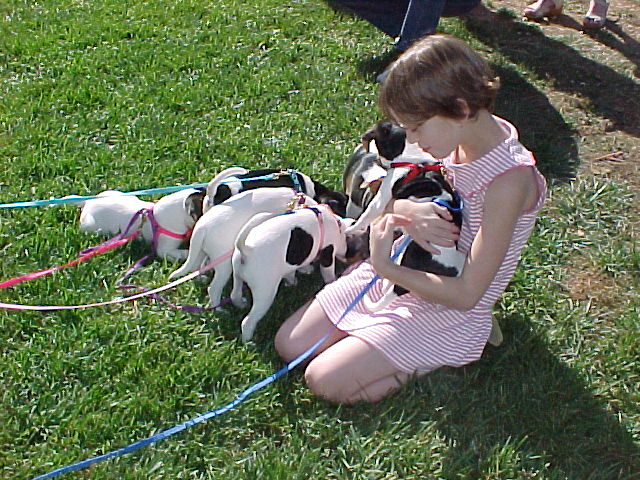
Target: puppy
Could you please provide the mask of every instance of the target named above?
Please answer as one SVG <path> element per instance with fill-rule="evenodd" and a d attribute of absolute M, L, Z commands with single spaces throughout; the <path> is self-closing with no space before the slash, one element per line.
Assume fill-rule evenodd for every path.
<path fill-rule="evenodd" d="M 436 201 L 447 206 L 452 214 L 453 222 L 460 228 L 462 224 L 461 201 L 441 173 L 434 171 L 428 171 L 405 183 L 399 182 L 394 186 L 393 198 L 401 198 L 419 202 Z M 404 252 L 400 255 L 396 262 L 411 269 L 423 271 L 445 276 L 459 276 L 462 272 L 467 257 L 459 252 L 456 247 L 437 247 L 440 252 L 437 256 L 423 249 L 416 243 L 411 241 Z M 393 284 L 385 279 L 382 284 L 383 296 L 376 302 L 372 302 L 368 297 L 363 298 L 364 305 L 371 311 L 377 311 L 385 307 L 399 296 L 409 292 L 402 287 Z"/>
<path fill-rule="evenodd" d="M 214 205 L 220 204 L 234 195 L 247 190 L 265 187 L 288 187 L 297 189 L 318 202 L 328 204 L 337 215 L 345 216 L 347 199 L 345 194 L 331 190 L 302 173 L 289 170 L 267 169 L 261 169 L 248 171 L 242 168 L 243 172 L 225 178 L 224 182 L 216 181 L 217 177 L 212 180 L 207 187 L 204 203 L 205 212 Z"/>
<path fill-rule="evenodd" d="M 156 234 L 157 239 L 156 254 L 163 258 L 171 260 L 185 260 L 188 250 L 179 248 L 190 232 L 197 220 L 202 214 L 203 190 L 191 189 L 182 190 L 163 197 L 155 203 L 143 201 L 136 197 L 118 191 L 110 190 L 100 193 L 96 198 L 80 202 L 82 209 L 80 216 L 80 230 L 106 235 L 114 235 L 124 232 L 131 221 L 138 211 L 143 210 L 142 214 L 138 216 L 130 227 L 129 232 L 140 230 L 143 238 L 150 243 Z M 153 217 L 155 222 L 150 221 L 149 211 Z"/>
<path fill-rule="evenodd" d="M 347 250 L 345 227 L 354 220 L 342 218 L 336 215 L 324 204 L 316 207 L 300 208 L 284 215 L 260 214 L 252 218 L 237 236 L 233 258 L 233 288 L 230 299 L 237 306 L 242 307 L 245 303 L 242 294 L 243 282 L 247 283 L 252 295 L 253 303 L 249 313 L 242 321 L 242 341 L 246 342 L 251 339 L 258 322 L 266 313 L 274 300 L 280 283 L 283 278 L 290 283 L 295 283 L 295 271 L 310 265 L 312 261 L 318 258 L 323 279 L 327 284 L 335 279 L 335 257 L 343 259 Z"/>
<path fill-rule="evenodd" d="M 233 196 L 219 205 L 215 205 L 203 214 L 193 230 L 187 259 L 183 265 L 169 276 L 170 280 L 201 268 L 206 259 L 214 260 L 233 250 L 236 237 L 245 224 L 256 214 L 261 213 L 282 214 L 294 208 L 298 202 L 310 206 L 318 205 L 312 198 L 296 193 L 292 188 L 280 187 L 248 190 Z M 223 289 L 232 273 L 232 263 L 230 258 L 219 263 L 215 268 L 214 276 L 208 288 L 210 304 L 214 306 L 219 305 Z"/>
<path fill-rule="evenodd" d="M 376 193 L 381 181 L 386 175 L 389 161 L 401 155 L 405 148 L 406 136 L 404 129 L 388 121 L 382 121 L 375 124 L 366 131 L 361 138 L 362 144 L 357 147 L 350 157 L 343 173 L 343 188 L 348 198 L 346 210 L 346 215 L 351 218 L 358 218 L 369 204 Z"/>
<path fill-rule="evenodd" d="M 393 197 L 393 187 L 408 176 L 412 170 L 417 171 L 422 168 L 428 168 L 439 169 L 439 163 L 416 145 L 406 143 L 401 154 L 396 157 L 391 161 L 379 155 L 377 156 L 381 166 L 386 169 L 385 175 L 382 179 L 376 192 L 364 211 L 358 218 L 356 222 L 348 229 L 349 233 L 365 230 L 373 220 L 382 214 Z M 371 146 L 372 151 L 376 151 L 375 146 Z"/>

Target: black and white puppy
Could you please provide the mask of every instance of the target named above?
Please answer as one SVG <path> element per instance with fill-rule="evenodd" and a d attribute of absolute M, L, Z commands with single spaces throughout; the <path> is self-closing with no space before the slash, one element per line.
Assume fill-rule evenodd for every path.
<path fill-rule="evenodd" d="M 265 213 L 256 215 L 245 225 L 236 238 L 233 256 L 233 289 L 231 293 L 231 299 L 236 306 L 242 307 L 246 304 L 242 294 L 243 283 L 247 284 L 251 291 L 253 305 L 242 323 L 242 340 L 245 342 L 251 339 L 257 324 L 269 309 L 276 295 L 280 283 L 283 278 L 290 284 L 295 284 L 295 271 L 310 266 L 315 259 L 319 259 L 320 270 L 325 283 L 335 280 L 335 257 L 343 259 L 347 250 L 345 227 L 354 221 L 337 216 L 325 204 L 307 208 L 297 208 L 286 214 L 276 215 Z"/>
<path fill-rule="evenodd" d="M 346 207 L 347 199 L 345 194 L 333 191 L 302 173 L 289 170 L 269 169 L 260 169 L 247 171 L 243 169 L 244 173 L 226 177 L 222 183 L 216 181 L 217 176 L 207 185 L 204 203 L 205 212 L 213 206 L 221 203 L 238 193 L 253 189 L 267 187 L 288 187 L 297 189 L 302 193 L 314 199 L 319 203 L 328 204 L 336 214 L 344 217 L 346 213 Z"/>
<path fill-rule="evenodd" d="M 420 172 L 418 176 L 406 182 L 397 182 L 393 189 L 393 199 L 408 199 L 418 202 L 436 201 L 447 206 L 452 215 L 453 221 L 459 228 L 462 224 L 462 206 L 459 197 L 453 190 L 442 174 L 437 171 Z M 461 275 L 467 257 L 457 250 L 456 246 L 450 247 L 436 246 L 441 254 L 435 255 L 423 249 L 416 243 L 411 241 L 395 262 L 412 269 L 423 271 L 445 276 L 455 277 Z M 363 302 L 370 311 L 376 311 L 385 307 L 399 296 L 409 292 L 402 287 L 393 284 L 385 279 L 382 284 L 383 295 L 378 301 L 373 302 L 368 298 L 364 298 Z"/>
<path fill-rule="evenodd" d="M 393 197 L 392 192 L 394 186 L 400 181 L 404 180 L 415 166 L 428 165 L 434 165 L 438 163 L 435 159 L 421 149 L 415 144 L 410 144 L 405 142 L 404 147 L 399 155 L 391 159 L 386 158 L 377 153 L 377 160 L 379 165 L 384 171 L 384 175 L 375 194 L 366 207 L 366 208 L 358 217 L 356 222 L 348 229 L 348 233 L 366 230 L 373 220 L 382 214 Z M 369 149 L 373 152 L 378 153 L 377 142 L 371 141 Z M 399 151 L 399 147 L 397 147 L 390 153 L 393 154 Z"/>
<path fill-rule="evenodd" d="M 394 163 L 421 163 L 434 161 L 431 157 L 415 145 L 406 143 L 406 131 L 402 127 L 385 120 L 375 124 L 362 135 L 362 145 L 358 146 L 350 157 L 343 175 L 343 186 L 348 198 L 346 215 L 359 220 L 349 231 L 364 230 L 370 223 L 386 206 L 386 202 L 391 201 L 390 189 L 395 180 L 405 174 L 408 170 L 400 170 L 394 175 L 394 179 L 387 179 L 389 170 L 394 168 Z M 375 204 L 371 211 L 366 212 L 372 202 Z M 359 219 L 365 211 L 365 219 Z M 383 190 L 382 195 L 378 196 L 381 188 Z"/>
<path fill-rule="evenodd" d="M 346 215 L 351 218 L 358 218 L 371 201 L 377 191 L 381 180 L 387 174 L 387 169 L 381 165 L 386 159 L 393 159 L 399 156 L 405 148 L 406 136 L 404 129 L 388 121 L 382 121 L 373 125 L 361 138 L 362 143 L 354 150 L 349 159 L 343 174 L 343 188 L 348 198 L 346 210 Z"/>

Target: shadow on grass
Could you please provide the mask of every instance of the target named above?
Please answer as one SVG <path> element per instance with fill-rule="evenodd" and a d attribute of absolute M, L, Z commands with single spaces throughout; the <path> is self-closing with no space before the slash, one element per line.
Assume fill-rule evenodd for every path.
<path fill-rule="evenodd" d="M 631 435 L 615 419 L 615 414 L 607 411 L 605 401 L 598 398 L 580 377 L 549 350 L 542 338 L 530 331 L 528 324 L 520 319 L 512 317 L 504 320 L 507 344 L 497 349 L 490 349 L 477 366 L 477 370 L 448 407 L 438 427 L 449 437 L 456 440 L 456 447 L 450 451 L 452 464 L 468 462 L 473 456 L 469 454 L 482 445 L 486 455 L 497 442 L 504 444 L 510 440 L 523 440 L 521 450 L 541 455 L 554 471 L 561 470 L 568 478 L 589 479 L 629 478 L 640 470 L 640 452 Z"/>
<path fill-rule="evenodd" d="M 518 21 L 507 15 L 494 13 L 487 10 L 480 15 L 467 19 L 466 26 L 470 33 L 478 39 L 516 64 L 522 65 L 534 72 L 540 78 L 549 81 L 556 91 L 579 95 L 589 101 L 588 107 L 594 114 L 609 120 L 608 131 L 619 130 L 635 136 L 640 136 L 640 87 L 629 78 L 604 65 L 583 56 L 577 51 L 563 42 L 549 38 L 536 26 Z M 616 38 L 601 31 L 597 36 L 604 44 L 618 49 L 630 58 L 638 44 L 621 30 L 611 28 L 621 36 L 622 41 L 616 41 Z"/>
<path fill-rule="evenodd" d="M 425 435 L 424 424 L 433 424 L 433 435 L 444 437 L 448 446 L 438 458 L 441 468 L 441 478 L 485 478 L 490 473 L 510 472 L 525 475 L 541 471 L 543 478 L 564 478 L 585 480 L 634 479 L 640 470 L 640 449 L 629 432 L 616 420 L 616 412 L 609 410 L 605 399 L 601 399 L 580 375 L 550 350 L 543 337 L 531 330 L 529 322 L 516 315 L 501 319 L 506 342 L 498 348 L 488 346 L 481 360 L 464 368 L 443 368 L 416 380 L 378 404 L 336 407 L 317 399 L 314 410 L 307 406 L 305 416 L 312 418 L 329 412 L 355 428 L 361 437 L 391 437 L 401 423 L 404 437 Z M 300 277 L 300 286 L 285 291 L 292 296 L 287 302 L 277 300 L 258 327 L 255 346 L 264 357 L 272 359 L 274 371 L 282 366 L 272 346 L 273 337 L 282 320 L 295 310 L 291 305 L 300 305 L 322 286 L 321 280 L 314 275 Z M 303 369 L 298 368 L 278 387 L 285 411 L 294 412 L 300 408 L 288 393 L 298 388 Z M 239 333 L 239 320 L 244 313 L 236 311 L 229 320 L 232 327 L 226 334 L 236 337 Z"/>
<path fill-rule="evenodd" d="M 640 77 L 640 43 L 625 31 L 623 25 L 615 21 L 608 19 L 603 28 L 591 31 L 585 31 L 580 23 L 568 15 L 561 15 L 554 20 L 553 23 L 584 33 L 600 43 L 610 48 L 618 51 L 636 66 L 635 76 Z"/>
<path fill-rule="evenodd" d="M 577 143 L 575 131 L 549 101 L 545 94 L 530 84 L 518 73 L 514 70 L 496 65 L 491 65 L 495 73 L 500 77 L 502 86 L 498 93 L 494 110 L 496 114 L 509 120 L 518 130 L 521 142 L 534 153 L 541 173 L 551 182 L 561 182 L 570 180 L 574 178 L 579 164 Z"/>
<path fill-rule="evenodd" d="M 444 368 L 424 377 L 378 405 L 353 407 L 340 414 L 352 422 L 364 434 L 380 431 L 405 418 L 411 418 L 416 432 L 420 423 L 436 421 L 435 428 L 445 436 L 450 447 L 442 460 L 443 478 L 483 478 L 497 461 L 504 461 L 508 455 L 500 454 L 506 445 L 514 450 L 510 459 L 514 470 L 522 473 L 543 470 L 543 478 L 565 478 L 585 480 L 626 479 L 636 478 L 640 468 L 640 450 L 629 433 L 616 421 L 614 412 L 607 411 L 605 401 L 598 398 L 575 371 L 559 360 L 548 348 L 542 338 L 530 330 L 528 323 L 517 317 L 503 319 L 506 343 L 498 348 L 489 347 L 480 361 L 463 369 Z M 371 412 L 378 409 L 387 417 L 373 426 L 370 419 L 378 416 Z"/>

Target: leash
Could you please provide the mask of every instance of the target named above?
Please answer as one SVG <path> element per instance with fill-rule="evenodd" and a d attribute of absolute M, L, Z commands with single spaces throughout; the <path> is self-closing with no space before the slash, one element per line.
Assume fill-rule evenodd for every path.
<path fill-rule="evenodd" d="M 299 180 L 298 173 L 294 170 L 290 168 L 285 172 L 289 174 L 289 175 L 292 181 L 294 190 L 301 193 L 303 192 L 303 189 L 301 184 Z"/>
<path fill-rule="evenodd" d="M 0 204 L 0 209 L 35 207 L 65 204 L 74 204 L 80 201 L 95 199 L 98 195 L 92 195 L 88 196 L 68 196 L 43 200 L 22 201 L 11 203 L 4 203 Z M 164 194 L 171 193 L 190 188 L 203 188 L 207 187 L 208 183 L 195 183 L 189 185 L 152 188 L 127 192 L 123 192 L 124 195 L 129 195 L 138 196 Z M 283 173 L 279 171 L 279 173 L 242 179 L 244 181 L 272 180 Z M 289 173 L 295 186 L 299 189 L 301 188 L 300 183 L 297 178 L 297 172 L 290 170 L 284 173 Z M 223 184 L 229 182 L 222 182 Z"/>
<path fill-rule="evenodd" d="M 231 302 L 231 298 L 227 297 L 221 300 L 220 303 L 214 306 L 204 307 L 184 305 L 177 305 L 172 303 L 163 297 L 155 293 L 148 293 L 152 290 L 146 288 L 134 285 L 119 285 L 118 288 L 124 290 L 133 290 L 147 293 L 149 298 L 162 303 L 173 309 L 185 311 L 191 313 L 203 313 L 209 311 L 215 310 Z"/>
<path fill-rule="evenodd" d="M 153 208 L 139 210 L 133 215 L 124 231 L 107 240 L 101 244 L 81 251 L 79 257 L 62 265 L 53 267 L 11 278 L 4 281 L 0 282 L 0 289 L 16 285 L 20 283 L 42 277 L 48 275 L 65 268 L 74 266 L 93 257 L 121 246 L 136 238 L 140 235 L 142 226 L 134 232 L 128 234 L 135 223 L 141 216 L 145 216 L 149 220 L 152 232 L 151 253 L 143 257 L 139 260 L 131 267 L 127 271 L 117 282 L 117 285 L 121 283 L 152 257 L 156 253 L 158 237 L 162 234 L 179 239 L 186 239 L 191 236 L 192 228 L 183 234 L 179 234 L 168 230 L 160 226 L 153 213 Z"/>
<path fill-rule="evenodd" d="M 25 201 L 10 203 L 6 203 L 0 204 L 0 209 L 11 208 L 37 207 L 42 206 L 76 203 L 80 201 L 89 200 L 97 198 L 97 194 L 90 196 L 67 196 L 60 198 L 56 198 L 44 200 Z M 197 183 L 188 185 L 180 186 L 163 187 L 126 192 L 121 192 L 125 195 L 150 195 L 170 193 L 190 188 L 203 188 L 207 186 L 207 183 Z"/>
<path fill-rule="evenodd" d="M 121 297 L 107 301 L 86 304 L 72 305 L 30 305 L 6 303 L 0 302 L 0 308 L 9 310 L 32 311 L 46 311 L 73 310 L 104 306 L 122 303 L 153 295 L 172 288 L 187 281 L 192 279 L 214 267 L 223 261 L 230 259 L 234 251 L 231 250 L 215 259 L 199 269 L 187 275 L 168 284 L 127 297 Z"/>
<path fill-rule="evenodd" d="M 18 284 L 27 281 L 42 277 L 63 269 L 69 267 L 74 266 L 95 256 L 109 251 L 127 243 L 137 237 L 141 233 L 137 231 L 127 236 L 93 248 L 87 253 L 82 254 L 77 258 L 62 265 L 57 266 L 16 277 L 0 282 L 0 289 L 10 287 Z"/>
<path fill-rule="evenodd" d="M 176 434 L 193 426 L 228 412 L 242 403 L 251 395 L 279 379 L 308 358 L 333 332 L 344 318 L 362 299 L 365 295 L 379 279 L 379 275 L 375 275 L 370 281 L 356 296 L 348 305 L 334 326 L 306 351 L 277 371 L 241 392 L 235 399 L 222 407 L 197 416 L 185 422 L 181 423 L 159 433 L 133 443 L 125 447 L 60 468 L 34 478 L 33 480 L 43 480 L 88 467 L 92 465 L 109 459 L 127 454 Z M 402 252 L 412 239 L 408 235 L 391 257 L 394 261 Z"/>
<path fill-rule="evenodd" d="M 143 214 L 143 210 L 139 210 L 130 220 L 125 230 L 97 246 L 91 247 L 81 251 L 79 257 L 62 265 L 53 267 L 19 276 L 0 282 L 0 289 L 16 285 L 20 283 L 42 277 L 68 267 L 74 266 L 93 257 L 116 248 L 134 239 L 140 234 L 140 229 L 130 234 L 127 234 L 138 218 Z"/>
<path fill-rule="evenodd" d="M 454 207 L 451 202 L 441 198 L 437 197 L 431 200 L 431 202 L 435 203 L 444 207 L 448 209 L 452 213 L 461 213 L 464 208 L 464 204 L 463 200 L 459 194 L 454 190 L 453 200 L 453 204 L 457 204 L 459 207 Z"/>

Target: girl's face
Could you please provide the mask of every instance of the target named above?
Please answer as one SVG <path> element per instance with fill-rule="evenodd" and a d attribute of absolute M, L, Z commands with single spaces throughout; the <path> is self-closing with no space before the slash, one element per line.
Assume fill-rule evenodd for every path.
<path fill-rule="evenodd" d="M 410 143 L 416 143 L 435 158 L 440 159 L 446 157 L 460 145 L 463 123 L 459 120 L 449 119 L 451 118 L 436 115 L 423 122 L 415 124 L 406 124 L 402 126 L 406 129 L 407 141 Z"/>

